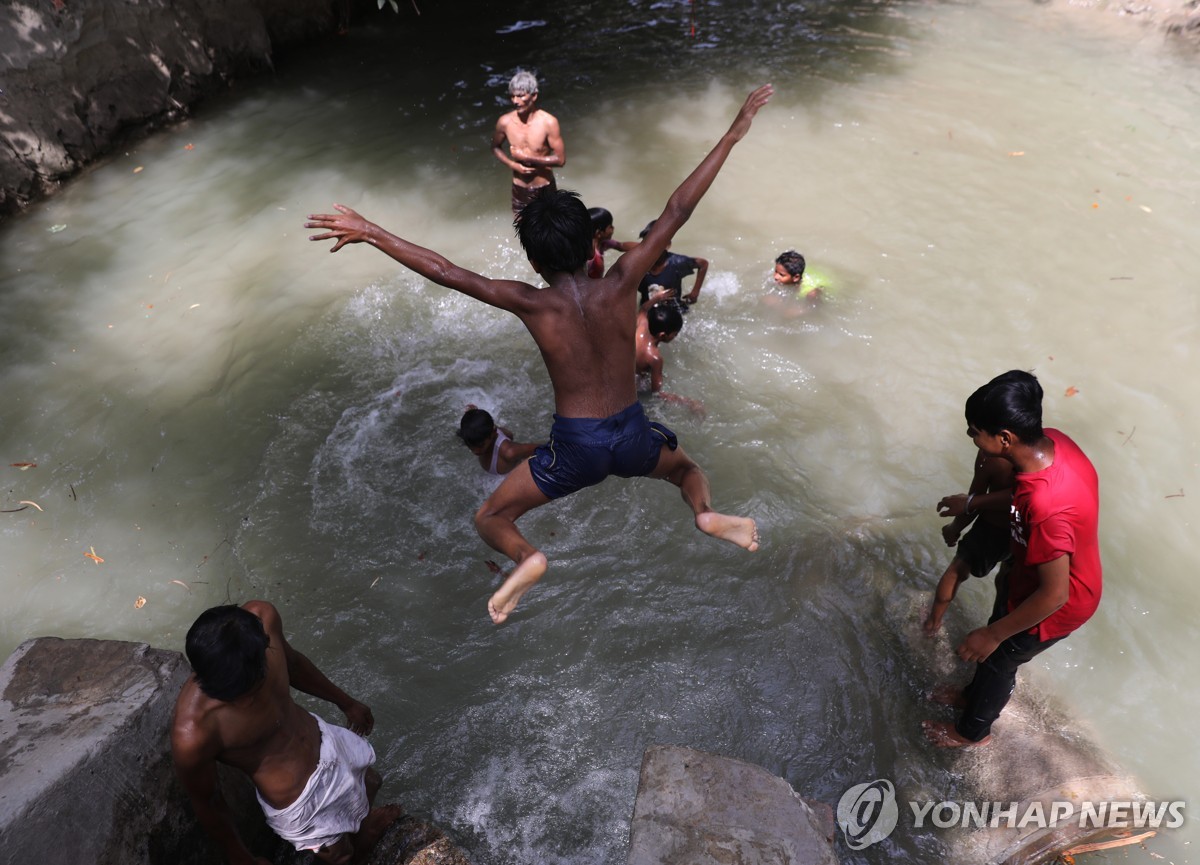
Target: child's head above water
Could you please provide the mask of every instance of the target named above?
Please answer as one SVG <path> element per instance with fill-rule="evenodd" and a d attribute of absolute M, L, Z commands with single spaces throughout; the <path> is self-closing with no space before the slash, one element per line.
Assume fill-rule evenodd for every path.
<path fill-rule="evenodd" d="M 651 306 L 647 312 L 647 319 L 648 329 L 652 336 L 660 337 L 663 342 L 670 342 L 681 331 L 683 324 L 683 318 L 677 305 L 664 303 Z"/>
<path fill-rule="evenodd" d="M 594 235 L 601 236 L 611 237 L 613 225 L 613 217 L 610 211 L 601 207 L 588 208 L 588 214 L 590 218 Z"/>
<path fill-rule="evenodd" d="M 460 426 L 456 434 L 468 448 L 475 452 L 488 445 L 495 432 L 495 426 L 493 418 L 487 411 L 472 407 L 465 412 L 460 422 Z"/>
<path fill-rule="evenodd" d="M 806 265 L 804 257 L 799 253 L 793 250 L 789 250 L 779 255 L 775 261 L 773 278 L 778 284 L 785 285 L 799 284 L 803 278 Z"/>

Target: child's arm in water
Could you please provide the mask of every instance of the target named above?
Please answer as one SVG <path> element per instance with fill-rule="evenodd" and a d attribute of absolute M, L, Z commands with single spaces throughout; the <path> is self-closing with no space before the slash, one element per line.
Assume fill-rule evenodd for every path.
<path fill-rule="evenodd" d="M 692 304 L 697 301 L 709 266 L 709 260 L 698 257 L 693 257 L 697 264 L 697 269 L 693 285 L 691 291 L 681 299 L 683 303 Z"/>

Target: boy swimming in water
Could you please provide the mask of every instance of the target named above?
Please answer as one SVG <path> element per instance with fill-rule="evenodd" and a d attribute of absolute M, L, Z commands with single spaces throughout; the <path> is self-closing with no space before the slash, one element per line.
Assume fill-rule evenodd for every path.
<path fill-rule="evenodd" d="M 782 311 L 785 318 L 795 318 L 806 314 L 816 307 L 824 296 L 824 289 L 810 277 L 806 278 L 806 262 L 803 255 L 794 250 L 789 250 L 782 253 L 775 259 L 772 277 L 779 290 L 764 295 L 763 302 L 767 305 Z"/>
<path fill-rule="evenodd" d="M 656 477 L 676 484 L 693 513 L 696 527 L 705 533 L 752 551 L 759 547 L 755 520 L 713 511 L 707 478 L 666 427 L 648 422 L 636 397 L 635 352 L 636 308 L 633 299 L 639 281 L 691 215 L 734 147 L 749 131 L 753 118 L 774 92 L 768 84 L 752 92 L 719 142 L 673 193 L 656 225 L 636 248 L 622 255 L 600 280 L 586 275 L 593 234 L 588 211 L 575 193 L 544 189 L 523 209 L 515 224 L 531 265 L 549 284 L 541 289 L 520 281 L 490 279 L 455 265 L 442 256 L 388 232 L 340 204 L 335 214 L 312 215 L 305 226 L 322 230 L 310 240 L 335 239 L 332 253 L 351 243 L 367 242 L 427 279 L 519 316 L 543 355 L 555 395 L 555 418 L 549 443 L 511 472 L 475 514 L 476 529 L 484 541 L 513 560 L 517 565 L 487 604 L 494 623 L 504 623 L 525 593 L 546 573 L 548 559 L 520 533 L 514 522 L 527 511 L 615 475 Z"/>
<path fill-rule="evenodd" d="M 603 207 L 592 207 L 587 211 L 592 222 L 593 234 L 593 246 L 592 257 L 588 263 L 587 271 L 589 276 L 593 278 L 600 278 L 604 272 L 604 254 L 610 250 L 627 251 L 637 246 L 638 241 L 613 241 L 614 227 L 612 213 Z"/>
<path fill-rule="evenodd" d="M 519 443 L 514 441 L 512 433 L 508 429 L 496 426 L 490 413 L 469 404 L 461 420 L 457 435 L 477 458 L 481 467 L 491 475 L 506 475 L 535 452 L 539 445 L 535 443 Z"/>
<path fill-rule="evenodd" d="M 683 327 L 683 316 L 676 307 L 668 303 L 658 303 L 638 310 L 635 342 L 636 348 L 636 370 L 640 378 L 639 387 L 643 391 L 648 384 L 649 393 L 658 395 L 663 400 L 685 406 L 702 419 L 706 413 L 703 404 L 696 400 L 662 390 L 664 359 L 658 347 L 673 341 Z"/>

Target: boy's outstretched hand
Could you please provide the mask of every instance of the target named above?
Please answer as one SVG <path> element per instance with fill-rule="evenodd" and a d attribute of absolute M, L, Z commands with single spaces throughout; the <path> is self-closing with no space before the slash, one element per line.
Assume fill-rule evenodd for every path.
<path fill-rule="evenodd" d="M 336 238 L 336 244 L 328 251 L 336 252 L 346 244 L 371 241 L 370 229 L 376 226 L 351 209 L 339 204 L 334 204 L 338 214 L 310 214 L 304 227 L 326 230 L 324 234 L 310 236 L 310 241 L 318 241 Z"/>
<path fill-rule="evenodd" d="M 767 103 L 774 92 L 773 85 L 767 84 L 756 89 L 749 94 L 729 130 L 736 140 L 740 140 L 749 129 L 752 121 L 760 108 Z"/>

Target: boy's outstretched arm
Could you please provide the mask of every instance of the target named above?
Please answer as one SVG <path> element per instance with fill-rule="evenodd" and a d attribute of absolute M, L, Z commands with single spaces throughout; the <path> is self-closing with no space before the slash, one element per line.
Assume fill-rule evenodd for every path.
<path fill-rule="evenodd" d="M 757 112 L 773 96 L 773 85 L 767 84 L 750 92 L 730 127 L 716 145 L 670 197 L 662 214 L 642 242 L 619 259 L 612 267 L 619 277 L 627 278 L 635 274 L 639 278 L 647 272 L 680 228 L 689 218 L 702 197 L 706 193 L 735 144 L 746 135 Z"/>
<path fill-rule="evenodd" d="M 410 270 L 438 284 L 518 315 L 525 311 L 532 303 L 537 291 L 527 284 L 511 280 L 493 280 L 454 264 L 438 253 L 410 242 L 389 232 L 347 207 L 335 204 L 336 214 L 311 214 L 304 227 L 320 229 L 326 233 L 310 236 L 311 241 L 337 240 L 329 252 L 338 252 L 345 244 L 368 243 L 385 253 Z"/>

